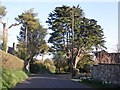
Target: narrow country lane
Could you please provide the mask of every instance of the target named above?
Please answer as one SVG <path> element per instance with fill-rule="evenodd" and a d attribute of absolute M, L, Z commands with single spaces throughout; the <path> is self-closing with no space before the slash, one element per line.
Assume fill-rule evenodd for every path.
<path fill-rule="evenodd" d="M 15 89 L 18 88 L 91 88 L 87 86 L 77 82 L 70 80 L 65 77 L 63 76 L 65 75 L 61 75 L 47 74 L 38 74 L 40 75 L 33 76 L 28 79 L 29 80 L 24 81 L 21 83 L 16 85 Z"/>

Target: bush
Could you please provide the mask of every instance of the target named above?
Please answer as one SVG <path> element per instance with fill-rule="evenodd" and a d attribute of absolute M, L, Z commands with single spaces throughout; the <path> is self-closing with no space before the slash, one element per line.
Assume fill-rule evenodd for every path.
<path fill-rule="evenodd" d="M 33 73 L 46 73 L 47 72 L 48 74 L 49 70 L 47 70 L 46 66 L 44 64 L 36 62 L 35 62 L 31 64 L 30 65 L 30 72 Z"/>
<path fill-rule="evenodd" d="M 64 72 L 69 72 L 69 66 L 67 66 L 63 68 Z"/>
<path fill-rule="evenodd" d="M 36 63 L 32 63 L 34 64 L 30 64 L 30 72 L 33 73 L 39 73 L 40 69 L 40 64 Z"/>
<path fill-rule="evenodd" d="M 80 59 L 77 64 L 77 68 L 79 69 L 80 73 L 90 73 L 90 66 L 94 64 L 94 61 L 92 60 L 93 56 L 89 54 L 85 54 L 83 57 L 83 58 Z"/>
<path fill-rule="evenodd" d="M 44 64 L 50 63 L 48 64 L 53 65 L 53 61 L 47 58 L 44 62 Z"/>
<path fill-rule="evenodd" d="M 52 65 L 51 65 L 48 63 L 45 64 L 46 68 L 47 69 L 51 72 L 49 73 L 55 73 L 56 67 Z"/>
<path fill-rule="evenodd" d="M 72 77 L 73 77 L 79 74 L 79 69 L 73 68 L 72 73 Z"/>
<path fill-rule="evenodd" d="M 68 62 L 65 58 L 65 60 L 56 60 L 54 63 L 56 67 L 56 73 L 65 73 L 69 72 L 69 69 Z"/>
<path fill-rule="evenodd" d="M 48 63 L 42 64 L 44 63 L 36 62 L 32 63 L 34 64 L 30 64 L 30 72 L 33 73 L 55 73 L 55 66 L 52 65 Z"/>
<path fill-rule="evenodd" d="M 25 69 L 23 71 L 28 75 L 26 76 L 31 76 L 31 73 L 29 72 Z"/>

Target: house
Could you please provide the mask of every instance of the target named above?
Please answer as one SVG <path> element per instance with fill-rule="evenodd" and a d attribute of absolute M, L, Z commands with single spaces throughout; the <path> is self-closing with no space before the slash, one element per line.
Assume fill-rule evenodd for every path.
<path fill-rule="evenodd" d="M 98 80 L 104 82 L 102 83 L 107 83 L 111 84 L 109 83 L 118 84 L 119 86 L 120 82 L 120 77 L 119 79 L 120 75 L 120 72 L 119 74 L 120 70 L 120 53 L 108 53 L 107 51 L 103 50 L 102 51 L 94 52 L 95 56 L 96 56 L 95 61 L 97 62 L 95 66 L 94 64 L 91 68 L 91 75 L 94 80 Z"/>
<path fill-rule="evenodd" d="M 103 50 L 102 51 L 94 52 L 94 53 L 96 57 L 95 62 L 99 63 L 112 64 L 119 64 L 120 62 L 120 53 L 108 53 L 107 51 Z"/>
<path fill-rule="evenodd" d="M 0 41 L 0 48 L 2 51 L 2 43 Z"/>
<path fill-rule="evenodd" d="M 9 54 L 15 55 L 15 43 L 13 43 L 13 47 L 8 47 L 8 53 L 11 53 Z"/>

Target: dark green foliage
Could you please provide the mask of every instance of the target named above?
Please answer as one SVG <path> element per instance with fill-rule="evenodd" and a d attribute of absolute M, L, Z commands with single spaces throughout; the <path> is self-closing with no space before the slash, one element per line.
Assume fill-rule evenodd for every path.
<path fill-rule="evenodd" d="M 92 60 L 92 55 L 86 54 L 87 55 L 83 55 L 85 56 L 80 60 L 79 61 L 77 64 L 77 68 L 79 69 L 80 73 L 90 73 L 90 66 L 95 62 L 93 61 Z"/>
<path fill-rule="evenodd" d="M 39 55 L 37 54 L 43 53 L 43 50 L 45 53 L 46 49 L 46 41 L 44 40 L 45 36 L 47 33 L 46 34 L 46 29 L 41 26 L 43 25 L 40 25 L 39 19 L 36 18 L 37 14 L 33 12 L 33 9 L 29 9 L 31 10 L 28 10 L 20 15 L 18 15 L 18 17 L 14 19 L 23 25 L 21 26 L 19 36 L 17 38 L 19 42 L 18 49 L 18 56 L 23 59 L 26 60 L 28 57 L 31 61 L 32 63 L 33 61 L 33 57 Z"/>
<path fill-rule="evenodd" d="M 29 72 L 25 69 L 23 69 L 23 70 L 29 78 L 30 75 L 31 77 L 31 72 Z"/>
<path fill-rule="evenodd" d="M 26 53 L 26 49 L 27 50 L 24 42 L 20 42 L 17 46 L 18 50 L 17 52 L 17 56 L 23 60 L 24 60 L 27 58 L 25 57 L 29 55 Z"/>
<path fill-rule="evenodd" d="M 43 64 L 33 63 L 34 64 L 30 64 L 30 72 L 33 73 L 44 73 L 44 71 L 46 68 Z"/>
<path fill-rule="evenodd" d="M 93 50 L 104 49 L 106 48 L 105 45 L 104 35 L 103 30 L 101 26 L 96 23 L 98 22 L 94 19 L 92 19 L 86 18 L 83 11 L 79 5 L 77 6 L 70 7 L 70 6 L 63 5 L 60 7 L 56 7 L 53 12 L 50 13 L 47 21 L 45 22 L 47 22 L 49 26 L 49 30 L 52 30 L 52 33 L 49 35 L 51 35 L 48 41 L 48 42 L 52 44 L 51 48 L 54 53 L 54 56 L 55 60 L 60 60 L 60 62 L 57 61 L 57 66 L 58 71 L 62 71 L 60 70 L 61 64 L 62 58 L 69 53 L 68 58 L 67 58 L 69 61 L 69 69 L 71 66 L 73 62 L 73 67 L 74 66 L 76 66 L 76 60 L 76 56 L 80 56 L 81 57 L 77 57 L 79 62 L 79 60 L 82 60 L 78 63 L 82 63 L 79 68 L 81 69 L 86 68 L 88 73 L 89 65 L 90 67 L 89 59 L 82 59 L 85 53 L 86 54 L 91 53 Z M 76 52 L 75 50 L 76 48 Z M 59 63 L 60 65 L 58 65 Z"/>
<path fill-rule="evenodd" d="M 62 7 L 56 7 L 54 11 L 51 13 L 49 15 L 47 23 L 49 24 L 49 28 L 54 32 L 51 33 L 51 37 L 50 37 L 48 42 L 53 44 L 52 48 L 55 50 L 64 52 L 65 54 L 65 49 L 66 49 L 65 47 L 69 45 L 70 48 L 71 40 L 70 42 L 72 35 L 71 37 L 72 33 L 71 28 L 72 28 L 71 26 L 72 18 L 72 11 L 78 12 L 74 14 L 78 14 L 81 15 L 80 18 L 83 14 L 82 10 L 78 7 L 74 7 L 72 8 L 68 6 L 63 5 Z"/>
<path fill-rule="evenodd" d="M 55 73 L 55 66 L 51 65 L 48 63 L 45 64 L 37 62 L 33 62 L 35 63 L 31 63 L 30 66 L 30 72 L 33 73 Z"/>
<path fill-rule="evenodd" d="M 84 50 L 85 48 L 87 52 L 88 51 L 94 48 L 98 49 L 105 48 L 104 43 L 105 43 L 103 30 L 100 25 L 97 25 L 97 21 L 93 19 L 89 19 L 84 16 L 84 12 L 83 11 L 79 5 L 77 6 L 73 6 L 73 7 L 62 5 L 64 6 L 58 7 L 56 7 L 54 11 L 51 13 L 49 15 L 47 23 L 49 24 L 49 28 L 54 32 L 51 33 L 51 37 L 50 37 L 48 42 L 53 44 L 52 48 L 55 50 L 64 52 L 65 53 L 66 48 L 70 50 L 71 50 L 72 37 L 74 37 L 74 48 L 78 48 L 77 49 L 84 47 Z M 72 26 L 72 13 L 74 13 L 74 36 L 71 35 L 73 35 Z"/>
<path fill-rule="evenodd" d="M 69 69 L 67 60 L 56 60 L 54 63 L 56 67 L 56 73 L 62 73 L 69 72 Z"/>

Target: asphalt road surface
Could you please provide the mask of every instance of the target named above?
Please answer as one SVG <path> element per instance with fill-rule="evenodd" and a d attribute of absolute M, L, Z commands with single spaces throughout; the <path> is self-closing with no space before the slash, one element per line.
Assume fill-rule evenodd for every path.
<path fill-rule="evenodd" d="M 90 88 L 90 87 L 85 85 L 78 82 L 73 81 L 69 79 L 68 78 L 67 80 L 68 76 L 62 75 L 46 74 L 40 74 L 38 75 L 32 76 L 27 79 L 27 80 L 22 82 L 22 83 L 17 84 L 15 88 L 13 89 L 22 88 Z"/>

